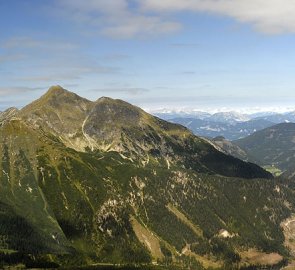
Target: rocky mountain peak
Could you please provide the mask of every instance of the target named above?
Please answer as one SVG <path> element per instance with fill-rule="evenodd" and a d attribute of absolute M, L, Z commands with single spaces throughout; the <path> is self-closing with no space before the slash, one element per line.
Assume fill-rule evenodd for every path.
<path fill-rule="evenodd" d="M 53 86 L 48 89 L 48 91 L 38 99 L 25 107 L 21 111 L 23 115 L 35 113 L 36 111 L 40 111 L 57 110 L 60 112 L 72 114 L 77 108 L 80 111 L 84 111 L 89 110 L 89 107 L 91 107 L 92 102 L 84 98 L 83 98 L 76 94 L 65 89 L 60 86 Z"/>
<path fill-rule="evenodd" d="M 82 103 L 91 103 L 91 101 L 81 97 L 73 92 L 69 91 L 58 85 L 57 86 L 53 86 L 48 89 L 48 91 L 39 99 L 43 99 L 45 101 L 50 102 L 53 104 L 63 106 L 63 105 L 76 103 L 78 105 Z"/>
<path fill-rule="evenodd" d="M 58 85 L 54 85 L 56 86 L 51 86 L 46 93 L 48 95 L 57 95 L 67 93 L 68 93 L 70 92 L 62 87 L 63 86 Z"/>

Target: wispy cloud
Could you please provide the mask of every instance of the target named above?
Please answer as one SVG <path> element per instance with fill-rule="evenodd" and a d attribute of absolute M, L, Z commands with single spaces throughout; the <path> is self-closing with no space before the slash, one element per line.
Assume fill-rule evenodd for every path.
<path fill-rule="evenodd" d="M 50 40 L 52 41 L 41 39 L 37 39 L 30 37 L 22 36 L 24 37 L 13 37 L 5 41 L 1 44 L 1 47 L 7 49 L 38 49 L 44 51 L 44 50 L 57 51 L 65 51 L 74 50 L 78 48 L 78 45 L 76 44 L 71 43 L 63 41 L 55 40 Z"/>
<path fill-rule="evenodd" d="M 144 88 L 129 87 L 127 88 L 104 88 L 92 89 L 91 91 L 95 92 L 99 92 L 107 94 L 118 93 L 126 93 L 130 95 L 137 95 L 149 92 L 149 90 Z"/>
<path fill-rule="evenodd" d="M 0 87 L 0 95 L 1 97 L 5 97 L 9 96 L 22 94 L 30 92 L 39 91 L 37 90 L 42 90 L 45 88 L 39 87 L 6 87 Z"/>
<path fill-rule="evenodd" d="M 94 75 L 111 74 L 116 74 L 121 71 L 117 68 L 111 67 L 107 67 L 91 65 L 88 66 L 84 64 L 79 65 L 79 63 L 73 66 L 68 66 L 61 63 L 57 69 L 55 65 L 48 65 L 42 69 L 42 73 L 34 76 L 19 76 L 15 79 L 18 81 L 29 82 L 53 82 L 60 81 L 77 80 L 82 79 L 82 77 L 90 74 Z"/>
<path fill-rule="evenodd" d="M 109 54 L 102 57 L 104 59 L 102 60 L 109 61 L 119 61 L 126 60 L 130 58 L 130 55 L 124 54 L 119 54 L 113 53 L 115 54 Z"/>
<path fill-rule="evenodd" d="M 78 80 L 85 76 L 90 75 L 115 74 L 120 73 L 120 68 L 109 66 L 102 64 L 105 59 L 96 59 L 80 48 L 79 44 L 50 38 L 23 36 L 21 37 L 12 37 L 6 40 L 0 40 L 0 49 L 2 48 L 0 56 L 0 63 L 6 63 L 13 67 L 13 74 L 9 74 L 9 79 L 14 81 L 23 82 L 25 85 L 29 82 L 56 82 Z M 123 55 L 114 55 L 111 57 L 116 58 L 123 57 Z"/>
<path fill-rule="evenodd" d="M 3 54 L 0 54 L 0 63 L 4 63 L 13 61 L 17 61 L 22 60 L 26 58 L 26 55 L 17 53 L 7 53 Z"/>
<path fill-rule="evenodd" d="M 81 26 L 87 26 L 87 31 L 89 32 L 102 34 L 114 38 L 127 38 L 153 36 L 161 35 L 177 31 L 181 28 L 181 24 L 179 22 L 165 18 L 165 16 L 152 15 L 141 11 L 141 5 L 135 1 L 125 0 L 110 0 L 106 1 L 96 0 L 83 1 L 77 0 L 61 0 L 56 1 L 58 10 L 64 18 L 67 18 L 74 21 Z"/>
<path fill-rule="evenodd" d="M 278 0 L 217 0 L 160 0 L 137 0 L 142 3 L 142 9 L 164 14 L 179 12 L 203 12 L 228 16 L 242 23 L 249 23 L 261 32 L 272 34 L 288 32 L 293 33 L 295 32 L 295 19 L 294 15 L 295 9 L 295 2 L 292 0 L 286 0 L 282 1 Z"/>
<path fill-rule="evenodd" d="M 194 75 L 197 73 L 194 71 L 184 71 L 180 73 L 183 75 Z"/>

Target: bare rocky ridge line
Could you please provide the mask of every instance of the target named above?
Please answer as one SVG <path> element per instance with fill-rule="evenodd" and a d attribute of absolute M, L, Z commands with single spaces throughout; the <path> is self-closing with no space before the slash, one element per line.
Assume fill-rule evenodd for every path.
<path fill-rule="evenodd" d="M 193 157 L 192 149 L 199 144 L 203 144 L 207 148 L 204 152 L 214 152 L 218 153 L 220 162 L 225 159 L 233 159 L 227 155 L 223 157 L 219 151 L 214 149 L 210 142 L 207 142 L 202 138 L 195 136 L 187 129 L 179 125 L 166 122 L 150 115 L 139 108 L 121 100 L 114 100 L 110 98 L 102 97 L 96 101 L 92 102 L 64 89 L 60 86 L 50 87 L 47 93 L 37 100 L 23 108 L 17 115 L 25 121 L 32 125 L 37 129 L 41 128 L 59 138 L 68 147 L 80 152 L 95 151 L 115 151 L 131 159 L 140 159 L 144 165 L 149 158 L 145 157 L 148 152 L 158 153 L 153 157 L 160 161 L 164 156 L 168 169 L 174 164 L 184 161 L 184 157 L 176 153 L 173 148 L 184 148 L 191 153 L 190 159 L 195 159 L 198 163 L 202 157 L 201 155 Z M 251 165 L 253 170 L 257 171 L 261 170 L 261 177 L 270 177 L 258 167 Z M 241 167 L 251 166 L 237 160 L 231 160 Z M 219 170 L 215 163 L 214 168 L 203 168 L 204 171 Z"/>

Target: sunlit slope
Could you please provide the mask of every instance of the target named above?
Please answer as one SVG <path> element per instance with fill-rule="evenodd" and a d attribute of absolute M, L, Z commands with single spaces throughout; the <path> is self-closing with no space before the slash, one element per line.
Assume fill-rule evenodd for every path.
<path fill-rule="evenodd" d="M 227 263 L 231 264 L 242 260 L 243 251 L 253 248 L 266 252 L 275 252 L 287 256 L 280 223 L 291 215 L 294 208 L 293 192 L 286 183 L 282 184 L 272 179 L 271 175 L 256 165 L 241 161 L 218 151 L 209 143 L 193 135 L 185 128 L 154 118 L 140 109 L 122 101 L 104 98 L 92 103 L 62 90 L 61 95 L 69 95 L 64 107 L 59 105 L 49 110 L 48 100 L 40 106 L 30 105 L 21 113 L 3 122 L 0 128 L 0 185 L 1 221 L 0 234 L 8 236 L 6 249 L 34 253 L 45 253 L 56 254 L 52 259 L 59 264 L 132 263 L 150 263 L 154 261 L 183 265 L 191 258 L 198 265 L 217 267 Z M 79 140 L 85 143 L 82 150 L 74 145 L 77 137 L 68 135 L 80 130 Z M 77 107 L 77 116 L 71 126 L 70 105 L 67 110 L 67 103 Z"/>

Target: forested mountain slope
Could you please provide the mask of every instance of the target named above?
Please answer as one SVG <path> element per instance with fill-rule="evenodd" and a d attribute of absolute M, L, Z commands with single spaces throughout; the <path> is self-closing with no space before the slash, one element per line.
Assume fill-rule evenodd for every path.
<path fill-rule="evenodd" d="M 0 127 L 0 228 L 2 257 L 4 261 L 38 262 L 38 260 L 61 265 L 91 265 L 97 263 L 142 263 L 149 264 L 156 260 L 159 264 L 171 264 L 183 267 L 193 263 L 196 269 L 225 267 L 229 265 L 241 266 L 260 262 L 250 260 L 248 254 L 253 249 L 267 257 L 270 252 L 276 253 L 277 263 L 288 256 L 281 223 L 292 215 L 295 205 L 294 192 L 288 182 L 275 180 L 271 175 L 256 165 L 242 161 L 220 152 L 208 142 L 195 136 L 183 127 L 160 120 L 123 101 L 104 98 L 91 102 L 59 87 L 54 87 L 40 99 L 26 107 L 12 117 L 1 122 Z M 27 254 L 29 258 L 19 255 L 8 254 Z"/>

